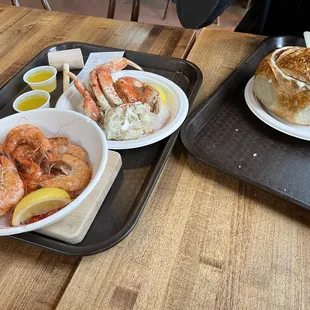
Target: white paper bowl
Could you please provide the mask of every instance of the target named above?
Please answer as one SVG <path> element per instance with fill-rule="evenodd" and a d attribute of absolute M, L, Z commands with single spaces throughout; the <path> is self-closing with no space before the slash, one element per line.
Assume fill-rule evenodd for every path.
<path fill-rule="evenodd" d="M 281 118 L 269 110 L 261 104 L 254 94 L 254 76 L 248 82 L 245 88 L 244 94 L 246 102 L 250 110 L 262 121 L 271 127 L 285 134 L 301 139 L 305 140 L 310 141 L 310 126 L 304 125 L 295 124 L 287 121 Z"/>
<path fill-rule="evenodd" d="M 11 235 L 36 230 L 49 225 L 61 219 L 74 211 L 92 190 L 101 178 L 107 162 L 108 152 L 107 142 L 104 134 L 98 125 L 87 117 L 77 112 L 54 109 L 44 109 L 40 110 L 34 110 L 15 114 L 0 120 L 0 143 L 3 142 L 10 130 L 15 127 L 22 124 L 30 124 L 39 127 L 48 137 L 65 136 L 69 138 L 71 142 L 85 148 L 88 153 L 93 172 L 91 181 L 83 192 L 72 202 L 61 210 L 46 218 L 35 223 L 18 227 L 8 227 L 8 215 L 0 216 L 0 236 Z"/>
<path fill-rule="evenodd" d="M 160 129 L 152 133 L 143 135 L 141 138 L 133 140 L 124 140 L 122 141 L 108 140 L 108 145 L 109 149 L 117 150 L 124 149 L 131 149 L 146 146 L 157 142 L 165 138 L 175 132 L 183 123 L 187 115 L 189 107 L 189 104 L 187 96 L 181 88 L 173 82 L 162 76 L 149 72 L 133 70 L 121 70 L 123 71 L 113 73 L 112 76 L 115 80 L 121 77 L 128 76 L 136 78 L 142 82 L 151 83 L 149 82 L 156 84 L 162 88 L 166 94 L 167 98 L 166 104 L 168 105 L 170 112 L 170 121 Z M 79 94 L 74 85 L 73 85 L 67 89 L 58 100 L 56 107 L 58 109 L 67 110 L 71 110 L 80 112 L 80 108 L 84 98 Z M 86 79 L 84 83 L 89 82 Z"/>

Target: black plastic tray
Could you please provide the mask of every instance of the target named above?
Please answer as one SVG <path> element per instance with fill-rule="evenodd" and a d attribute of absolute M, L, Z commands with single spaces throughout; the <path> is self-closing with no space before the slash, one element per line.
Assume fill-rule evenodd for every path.
<path fill-rule="evenodd" d="M 68 255 L 85 256 L 103 251 L 115 245 L 126 237 L 132 230 L 136 224 L 155 185 L 177 138 L 179 130 L 169 137 L 152 145 L 136 149 L 118 151 L 122 158 L 123 166 L 85 238 L 80 244 L 72 245 L 34 232 L 11 236 L 18 239 L 49 250 Z M 196 95 L 202 82 L 202 74 L 199 68 L 193 64 L 184 60 L 159 56 L 131 51 L 125 51 L 125 57 L 137 63 L 147 71 L 162 75 L 171 80 L 181 87 L 188 97 L 191 105 Z M 13 114 L 12 101 L 21 93 L 30 90 L 23 81 L 22 77 L 25 72 L 34 67 L 48 64 L 47 52 L 76 48 L 81 48 L 85 62 L 90 52 L 120 51 L 117 49 L 75 42 L 70 42 L 48 47 L 40 53 L 8 82 L 0 91 L 0 118 Z M 51 105 L 54 106 L 62 93 L 62 74 L 58 74 L 57 78 L 59 87 L 51 94 Z"/>
<path fill-rule="evenodd" d="M 271 37 L 264 40 L 252 54 L 246 59 L 241 64 L 219 87 L 216 91 L 189 116 L 183 125 L 181 131 L 181 138 L 184 146 L 193 156 L 210 165 L 282 198 L 288 201 L 309 209 L 310 205 L 310 143 L 281 133 L 262 122 L 249 110 L 244 98 L 244 89 L 246 84 L 265 55 L 277 48 L 290 45 L 305 46 L 304 40 L 300 38 L 284 36 L 285 37 Z"/>

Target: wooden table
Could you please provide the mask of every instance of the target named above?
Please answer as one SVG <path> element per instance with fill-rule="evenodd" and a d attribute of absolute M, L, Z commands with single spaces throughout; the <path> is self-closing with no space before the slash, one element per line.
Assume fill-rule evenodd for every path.
<path fill-rule="evenodd" d="M 65 41 L 79 41 L 156 54 L 181 58 L 187 54 L 187 48 L 191 46 L 194 36 L 194 31 L 170 27 L 157 26 L 90 17 L 85 17 L 67 14 L 0 5 L 0 86 L 8 80 L 23 66 L 45 47 Z M 41 309 L 51 309 L 55 308 L 79 265 L 80 259 L 57 255 L 11 239 L 0 238 L 0 247 L 1 251 L 0 258 L 0 309 Z"/>
<path fill-rule="evenodd" d="M 310 300 L 310 272 L 309 268 L 310 256 L 308 245 L 310 241 L 310 213 L 296 206 L 209 167 L 186 155 L 186 171 L 191 173 L 192 201 L 186 225 L 187 229 L 179 247 L 179 267 L 189 273 L 189 278 L 183 277 L 175 271 L 176 280 L 170 282 L 171 295 L 168 299 L 177 307 L 182 304 L 180 296 L 187 301 L 188 308 L 203 309 L 308 309 Z M 262 41 L 263 37 L 215 30 L 203 30 L 187 59 L 199 65 L 204 74 L 204 82 L 195 104 L 199 104 L 204 98 L 213 92 L 216 88 L 234 69 Z M 183 184 L 190 183 L 184 179 Z"/>
<path fill-rule="evenodd" d="M 1 254 L 0 259 L 0 309 L 172 309 L 307 309 L 309 302 L 309 231 L 310 213 L 208 167 L 189 156 L 178 143 L 175 148 L 136 228 L 124 241 L 106 252 L 82 259 L 59 256 L 10 239 L 0 239 Z M 118 47 L 140 50 L 167 55 L 182 56 L 193 32 L 172 28 L 128 23 L 95 18 L 75 17 L 65 14 L 0 7 L 0 63 L 1 69 L 0 84 L 6 80 L 41 49 L 50 44 L 67 40 L 80 40 Z M 255 48 L 262 38 L 248 35 L 212 30 L 203 30 L 188 58 L 200 66 L 204 73 L 204 84 L 194 105 L 197 105 Z M 22 30 L 28 41 L 17 38 Z M 50 26 L 54 31 L 46 31 Z"/>
<path fill-rule="evenodd" d="M 150 53 L 181 58 L 187 54 L 187 47 L 191 45 L 194 41 L 194 32 L 191 30 L 186 30 L 179 28 L 127 22 L 101 18 L 80 16 L 64 13 L 22 8 L 0 5 L 0 53 L 1 65 L 0 70 L 1 74 L 0 79 L 0 84 L 11 78 L 13 74 L 35 56 L 39 51 L 48 46 L 54 44 L 67 41 L 80 41 L 98 44 L 131 50 L 138 50 L 142 52 Z"/>

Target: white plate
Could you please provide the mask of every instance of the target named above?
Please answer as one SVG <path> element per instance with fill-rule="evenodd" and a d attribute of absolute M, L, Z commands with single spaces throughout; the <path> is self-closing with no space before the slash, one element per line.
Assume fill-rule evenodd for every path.
<path fill-rule="evenodd" d="M 108 154 L 108 149 L 105 136 L 99 126 L 87 117 L 79 113 L 71 111 L 65 111 L 53 109 L 40 109 L 16 114 L 0 119 L 0 142 L 4 141 L 9 131 L 16 126 L 24 124 L 29 124 L 37 126 L 49 137 L 62 136 L 68 137 L 72 142 L 85 148 L 88 153 L 93 172 L 91 181 L 82 193 L 78 197 L 65 207 L 51 216 L 34 223 L 23 226 L 15 227 L 10 226 L 9 214 L 0 217 L 0 236 L 12 235 L 22 233 L 39 229 L 49 225 L 61 219 L 74 211 L 93 189 L 100 179 L 106 165 Z"/>
<path fill-rule="evenodd" d="M 151 82 L 155 83 L 165 91 L 167 97 L 167 101 L 170 111 L 170 121 L 163 127 L 157 131 L 151 134 L 143 135 L 140 139 L 119 141 L 108 140 L 108 145 L 109 149 L 129 149 L 136 148 L 152 144 L 161 140 L 170 135 L 180 127 L 184 121 L 187 115 L 189 106 L 187 97 L 180 87 L 166 78 L 159 75 L 148 72 L 132 70 L 124 70 L 113 74 L 112 75 L 115 80 L 124 76 L 134 77 L 143 82 Z M 73 85 L 68 88 L 59 99 L 56 105 L 57 109 L 71 110 L 78 111 L 77 106 L 82 102 L 82 97 Z"/>
<path fill-rule="evenodd" d="M 254 94 L 253 88 L 254 78 L 253 76 L 248 82 L 245 88 L 245 92 L 244 93 L 246 102 L 251 111 L 261 120 L 268 125 L 277 130 L 288 135 L 305 140 L 310 141 L 310 127 L 301 125 L 294 124 L 282 119 L 270 111 L 267 110 L 257 99 Z"/>

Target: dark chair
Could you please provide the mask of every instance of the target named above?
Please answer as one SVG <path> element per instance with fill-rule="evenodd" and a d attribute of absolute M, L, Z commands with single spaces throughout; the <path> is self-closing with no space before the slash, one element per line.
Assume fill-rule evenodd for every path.
<path fill-rule="evenodd" d="M 139 17 L 140 5 L 140 0 L 133 0 L 131 16 L 131 21 L 135 21 L 137 22 Z M 114 17 L 116 4 L 116 0 L 109 0 L 109 4 L 107 18 L 109 18 L 113 19 Z"/>
<path fill-rule="evenodd" d="M 42 5 L 45 10 L 50 10 L 51 12 L 51 8 L 47 0 L 40 0 Z M 12 4 L 12 5 L 16 6 L 20 6 L 19 0 L 11 0 Z"/>
<path fill-rule="evenodd" d="M 252 4 L 252 0 L 248 0 L 242 1 L 239 0 L 239 1 L 247 11 L 251 6 Z"/>
<path fill-rule="evenodd" d="M 167 13 L 171 0 L 167 0 L 167 3 L 165 9 L 164 14 L 162 19 L 165 20 L 167 15 Z M 218 16 L 214 22 L 216 25 L 220 25 L 220 17 Z M 175 1 L 171 1 L 174 2 L 175 4 Z M 247 0 L 250 1 L 252 0 Z"/>
<path fill-rule="evenodd" d="M 164 21 L 166 18 L 167 13 L 169 6 L 171 0 L 167 0 L 167 2 L 164 13 L 163 18 Z"/>
<path fill-rule="evenodd" d="M 132 10 L 131 17 L 131 21 L 138 21 L 139 16 L 140 4 L 140 0 L 133 0 Z M 113 19 L 114 17 L 116 4 L 116 0 L 109 0 L 109 4 L 108 9 L 107 18 L 109 18 Z M 48 0 L 40 0 L 42 5 L 45 10 L 52 10 L 48 2 Z M 19 0 L 11 0 L 13 6 L 20 6 Z"/>

